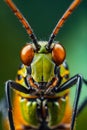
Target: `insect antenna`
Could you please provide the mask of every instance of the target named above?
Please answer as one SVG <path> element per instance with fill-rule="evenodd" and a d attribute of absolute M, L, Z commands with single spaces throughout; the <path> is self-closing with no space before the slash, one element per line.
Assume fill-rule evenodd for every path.
<path fill-rule="evenodd" d="M 48 42 L 47 47 L 46 45 L 47 50 L 50 50 L 51 49 L 51 45 L 55 37 L 58 33 L 60 29 L 63 25 L 64 23 L 74 10 L 79 4 L 80 4 L 81 0 L 74 0 L 70 6 L 69 7 L 61 18 L 58 22 L 51 35 Z"/>
<path fill-rule="evenodd" d="M 18 9 L 15 4 L 14 4 L 12 0 L 5 0 L 5 1 L 9 6 L 17 17 L 25 28 L 27 32 L 32 40 L 36 48 L 36 50 L 39 50 L 40 46 L 37 41 L 37 39 L 34 33 L 33 32 L 32 28 L 31 27 L 27 21 L 22 14 Z"/>

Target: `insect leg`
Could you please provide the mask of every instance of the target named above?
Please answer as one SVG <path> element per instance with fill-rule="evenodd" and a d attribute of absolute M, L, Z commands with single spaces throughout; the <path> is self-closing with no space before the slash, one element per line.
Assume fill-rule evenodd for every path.
<path fill-rule="evenodd" d="M 56 89 L 56 93 L 57 91 L 58 93 L 70 88 L 73 87 L 74 84 L 77 84 L 75 96 L 73 108 L 73 111 L 71 123 L 71 130 L 75 129 L 74 128 L 75 119 L 77 114 L 77 109 L 80 96 L 82 85 L 82 80 L 83 80 L 81 75 L 78 74 L 76 75 L 70 79 L 62 85 L 61 84 L 60 88 Z"/>
<path fill-rule="evenodd" d="M 5 87 L 6 94 L 8 109 L 8 117 L 10 125 L 11 130 L 15 130 L 13 119 L 12 112 L 11 98 L 10 95 L 10 88 L 12 88 L 16 90 L 24 93 L 27 94 L 29 93 L 29 90 L 25 88 L 21 85 L 17 83 L 14 81 L 9 80 L 9 81 L 6 82 Z"/>
<path fill-rule="evenodd" d="M 87 105 L 87 97 L 81 104 L 78 109 L 77 112 L 77 117 Z"/>
<path fill-rule="evenodd" d="M 77 111 L 77 117 L 87 105 L 87 97 L 86 97 L 79 107 Z M 83 81 L 87 86 L 87 80 L 83 79 Z"/>
<path fill-rule="evenodd" d="M 8 116 L 10 127 L 11 130 L 15 130 L 14 124 L 13 121 L 12 111 L 12 107 L 10 99 L 10 95 L 9 86 L 10 82 L 6 83 L 6 84 L 5 88 L 7 101 L 8 107 Z"/>

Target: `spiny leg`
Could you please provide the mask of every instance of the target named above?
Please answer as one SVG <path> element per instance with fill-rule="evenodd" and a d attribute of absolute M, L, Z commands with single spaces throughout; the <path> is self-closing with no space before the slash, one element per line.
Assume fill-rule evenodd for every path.
<path fill-rule="evenodd" d="M 82 80 L 85 84 L 84 80 L 81 75 L 77 74 L 79 75 L 76 75 L 70 79 L 58 88 L 55 88 L 55 92 L 57 92 L 58 93 L 70 88 L 74 86 L 72 85 L 75 85 L 77 83 L 76 91 L 75 96 L 73 108 L 73 111 L 71 123 L 71 130 L 75 129 L 74 128 L 75 119 L 77 114 L 77 109 L 80 96 L 82 85 Z"/>
<path fill-rule="evenodd" d="M 5 1 L 9 6 L 12 10 L 13 12 L 17 17 L 25 28 L 30 37 L 33 41 L 33 42 L 35 46 L 37 51 L 40 47 L 41 46 L 37 43 L 37 39 L 33 32 L 33 29 L 32 31 L 31 27 L 27 21 L 22 14 L 18 9 L 15 4 L 14 4 L 12 0 L 5 0 Z"/>
<path fill-rule="evenodd" d="M 47 49 L 49 50 L 52 43 L 55 37 L 58 33 L 60 29 L 63 25 L 64 23 L 74 10 L 79 4 L 80 4 L 81 0 L 74 0 L 70 6 L 66 11 L 62 17 L 58 22 L 51 35 L 48 42 Z"/>

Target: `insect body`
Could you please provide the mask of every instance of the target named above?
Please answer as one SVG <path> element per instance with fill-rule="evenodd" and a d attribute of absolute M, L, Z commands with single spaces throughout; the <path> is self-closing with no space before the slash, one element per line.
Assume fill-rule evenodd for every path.
<path fill-rule="evenodd" d="M 55 93 L 55 90 L 51 90 L 57 85 L 59 86 L 63 82 L 67 81 L 67 80 L 69 77 L 69 71 L 67 65 L 65 61 L 60 67 L 57 67 L 52 61 L 52 56 L 50 52 L 48 54 L 45 48 L 47 42 L 39 42 L 39 43 L 41 46 L 41 48 L 38 53 L 34 54 L 34 58 L 32 64 L 31 62 L 31 66 L 27 67 L 26 65 L 22 65 L 18 71 L 17 76 L 16 82 L 12 81 L 7 81 L 6 86 L 9 88 L 8 86 L 12 84 L 12 86 L 14 89 L 18 89 L 16 87 L 21 90 L 16 91 L 14 96 L 13 105 L 14 110 L 13 115 L 16 128 L 17 129 L 21 127 L 21 130 L 23 126 L 21 125 L 20 127 L 20 124 L 23 124 L 25 129 L 29 127 L 34 129 L 35 128 L 40 129 L 44 128 L 46 130 L 49 125 L 49 128 L 62 127 L 61 124 L 59 127 L 58 125 L 62 120 L 66 120 L 64 119 L 64 115 L 66 107 L 67 106 L 69 105 L 68 98 L 69 90 L 66 90 L 58 94 Z M 31 46 L 32 45 L 28 44 L 23 48 L 21 53 L 23 53 L 27 46 Z M 18 110 L 19 115 L 19 117 L 17 113 L 17 116 L 16 114 Z M 60 112 L 60 116 L 56 116 L 59 114 Z M 51 111 L 54 109 L 54 112 Z M 71 115 L 71 110 L 69 110 L 70 112 Z M 61 107 L 61 109 L 58 108 Z M 25 122 L 23 120 L 24 118 Z M 20 88 L 23 87 L 22 89 Z M 55 72 L 54 70 L 55 68 Z M 23 94 L 22 92 L 23 90 Z M 62 112 L 61 110 L 62 108 Z M 22 114 L 22 118 L 21 116 Z"/>
<path fill-rule="evenodd" d="M 29 43 L 22 49 L 21 54 L 21 60 L 23 64 L 22 64 L 17 73 L 17 77 L 15 81 L 10 80 L 6 82 L 6 86 L 5 87 L 8 106 L 8 115 L 9 125 L 11 130 L 35 130 L 33 129 L 42 130 L 61 130 L 59 129 L 66 130 L 74 130 L 75 119 L 80 110 L 83 108 L 84 104 L 79 108 L 78 109 L 78 104 L 80 96 L 82 84 L 82 80 L 86 85 L 87 83 L 87 82 L 82 76 L 78 74 L 74 76 L 71 78 L 69 78 L 69 73 L 68 66 L 65 59 L 66 55 L 64 47 L 59 44 L 61 43 L 55 42 L 53 41 L 55 37 L 65 21 L 75 8 L 80 2 L 80 0 L 74 0 L 73 2 L 60 20 L 57 24 L 51 35 L 48 42 L 46 41 L 40 41 L 38 42 L 30 26 L 17 8 L 11 0 L 6 0 L 7 3 L 21 22 L 24 26 L 27 32 L 33 41 L 32 43 Z M 70 106 L 69 95 L 70 88 L 77 83 L 77 87 L 75 96 L 73 110 Z M 11 102 L 10 88 L 12 88 L 14 96 L 13 95 L 13 99 Z"/>

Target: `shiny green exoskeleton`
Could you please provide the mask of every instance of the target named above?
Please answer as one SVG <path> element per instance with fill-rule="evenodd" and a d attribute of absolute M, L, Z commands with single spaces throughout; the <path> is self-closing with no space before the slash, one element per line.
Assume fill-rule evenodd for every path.
<path fill-rule="evenodd" d="M 55 64 L 52 62 L 52 58 L 51 53 L 48 53 L 45 47 L 45 45 L 48 43 L 46 42 L 40 42 L 41 47 L 38 53 L 35 54 L 33 61 L 31 64 L 31 71 L 32 69 L 31 74 L 33 78 L 33 80 L 34 78 L 36 82 L 43 82 L 41 81 L 47 82 L 51 81 L 54 76 L 54 68 Z"/>
<path fill-rule="evenodd" d="M 47 42 L 42 42 L 42 41 L 38 43 L 41 45 L 41 48 L 38 53 L 35 53 L 34 56 L 33 60 L 30 66 L 28 67 L 24 65 L 22 65 L 18 72 L 18 76 L 17 77 L 16 82 L 22 85 L 26 88 L 30 86 L 33 89 L 35 89 L 35 91 L 31 90 L 31 93 L 29 94 L 18 93 L 15 98 L 18 98 L 18 94 L 21 97 L 19 102 L 21 107 L 21 114 L 27 123 L 34 128 L 38 128 L 38 130 L 40 126 L 42 130 L 43 126 L 45 130 L 46 127 L 53 128 L 58 127 L 59 123 L 62 123 L 63 118 L 65 118 L 64 116 L 66 107 L 69 102 L 68 103 L 68 98 L 69 90 L 66 90 L 58 94 L 53 91 L 53 92 L 51 91 L 57 83 L 58 83 L 58 86 L 66 82 L 69 77 L 69 74 L 68 67 L 65 61 L 64 60 L 63 64 L 57 67 L 53 61 L 51 52 L 47 52 L 46 48 Z M 38 87 L 35 88 L 35 83 Z M 45 127 L 42 125 L 45 124 Z M 17 103 L 16 101 L 15 106 Z M 18 111 L 18 108 L 17 110 L 14 111 Z M 18 119 L 15 120 L 18 122 L 20 122 L 16 120 Z M 69 119 L 68 123 L 70 121 Z M 70 109 L 69 111 L 71 112 Z M 32 81 L 32 85 L 31 83 Z"/>
<path fill-rule="evenodd" d="M 6 96 L 8 109 L 8 122 L 6 117 L 5 119 L 5 123 L 6 122 L 4 129 L 17 130 L 61 130 L 59 129 L 66 130 L 74 130 L 75 122 L 76 117 L 83 108 L 87 102 L 87 98 L 79 108 L 78 105 L 81 91 L 82 83 L 85 83 L 87 86 L 87 81 L 79 74 L 76 75 L 71 78 L 69 78 L 69 73 L 68 66 L 66 62 L 66 55 L 64 47 L 58 42 L 54 42 L 54 39 L 57 34 L 64 23 L 69 16 L 78 5 L 81 1 L 82 0 L 74 0 L 73 2 L 58 22 L 51 35 L 48 41 L 37 41 L 37 39 L 32 30 L 30 26 L 26 20 L 20 12 L 12 1 L 13 0 L 5 0 L 5 1 L 9 6 L 18 18 L 25 28 L 27 32 L 32 40 L 32 43 L 29 43 L 25 46 L 23 48 L 20 55 L 22 63 L 17 73 L 16 81 L 10 80 L 7 81 L 5 85 Z M 73 108 L 72 109 L 70 105 L 69 94 L 70 88 L 75 84 L 77 84 L 76 88 L 77 87 L 75 95 Z M 10 93 L 11 87 L 13 92 L 11 95 Z M 13 96 L 12 98 L 11 100 L 11 96 Z"/>

